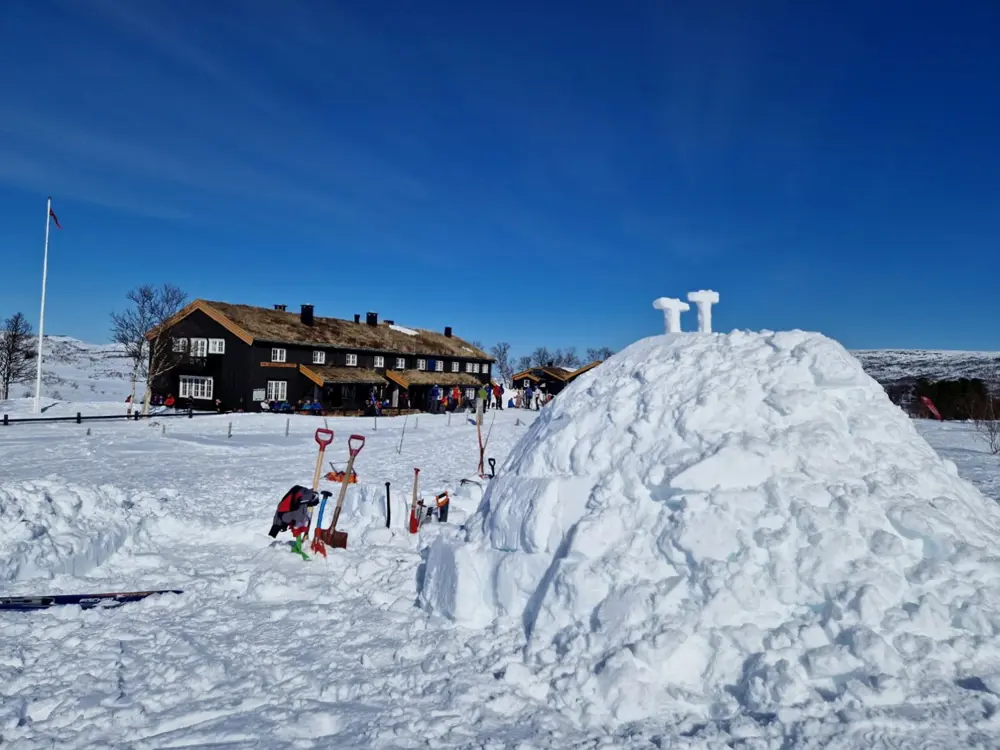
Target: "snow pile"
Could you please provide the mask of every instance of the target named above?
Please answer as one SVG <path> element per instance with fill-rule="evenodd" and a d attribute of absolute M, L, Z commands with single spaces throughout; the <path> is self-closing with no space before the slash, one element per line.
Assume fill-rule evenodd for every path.
<path fill-rule="evenodd" d="M 407 335 L 414 336 L 418 335 L 418 331 L 405 327 L 394 324 L 390 324 L 389 327 L 390 329 Z"/>
<path fill-rule="evenodd" d="M 51 578 L 59 574 L 82 575 L 99 566 L 120 548 L 141 523 L 141 516 L 133 511 L 134 504 L 125 493 L 112 487 L 85 487 L 55 481 L 0 484 L 0 582 L 8 583 L 35 578 Z"/>
<path fill-rule="evenodd" d="M 656 336 L 635 343 L 565 390 L 539 417 L 512 451 L 462 535 L 439 536 L 430 547 L 420 597 L 423 606 L 469 627 L 484 627 L 497 619 L 523 627 L 530 677 L 556 707 L 592 722 L 682 714 L 719 718 L 742 712 L 825 711 L 832 705 L 901 703 L 931 682 L 972 679 L 1000 686 L 1000 518 L 1000 512 L 917 434 L 911 422 L 840 345 L 822 336 L 799 332 L 690 334 Z"/>

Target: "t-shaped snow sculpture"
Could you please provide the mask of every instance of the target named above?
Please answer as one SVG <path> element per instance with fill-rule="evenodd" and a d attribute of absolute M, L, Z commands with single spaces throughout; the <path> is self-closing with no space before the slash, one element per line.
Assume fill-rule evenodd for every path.
<path fill-rule="evenodd" d="M 718 292 L 710 290 L 700 290 L 688 293 L 687 298 L 689 302 L 693 303 L 697 306 L 698 316 L 699 333 L 712 333 L 711 314 L 711 306 L 719 301 L 720 297 Z"/>
<path fill-rule="evenodd" d="M 665 333 L 681 333 L 680 313 L 690 310 L 690 305 L 678 299 L 672 298 L 662 297 L 653 301 L 653 307 L 663 311 L 665 324 Z"/>

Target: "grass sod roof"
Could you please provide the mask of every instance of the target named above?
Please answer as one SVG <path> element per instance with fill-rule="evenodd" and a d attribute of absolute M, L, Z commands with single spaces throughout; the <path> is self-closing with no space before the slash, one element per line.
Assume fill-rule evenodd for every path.
<path fill-rule="evenodd" d="M 396 330 L 383 322 L 375 326 L 341 319 L 315 316 L 313 326 L 302 324 L 299 312 L 282 311 L 254 306 L 198 299 L 188 305 L 164 325 L 169 327 L 195 311 L 201 311 L 247 343 L 258 342 L 327 346 L 361 351 L 384 352 L 493 361 L 489 354 L 456 336 L 448 337 L 443 334 L 423 329 L 409 329 L 416 331 L 415 335 Z M 158 332 L 155 328 L 147 337 L 153 337 Z"/>
<path fill-rule="evenodd" d="M 303 375 L 318 385 L 339 384 L 386 385 L 388 381 L 374 370 L 354 367 L 344 367 L 309 365 L 299 365 L 299 369 Z"/>
<path fill-rule="evenodd" d="M 432 386 L 436 384 L 443 388 L 456 386 L 463 387 L 478 387 L 484 384 L 472 374 L 460 373 L 433 372 L 414 370 L 390 371 L 386 370 L 386 377 L 404 388 L 408 388 L 412 386 Z"/>
<path fill-rule="evenodd" d="M 585 365 L 570 373 L 566 379 L 570 380 L 574 379 L 580 375 L 596 367 L 601 364 L 603 360 L 596 360 Z"/>
<path fill-rule="evenodd" d="M 512 375 L 512 381 L 516 381 L 524 379 L 529 379 L 539 382 L 542 378 L 539 373 L 547 375 L 554 380 L 568 382 L 580 375 L 601 364 L 601 360 L 597 360 L 572 371 L 554 367 L 534 367 Z"/>

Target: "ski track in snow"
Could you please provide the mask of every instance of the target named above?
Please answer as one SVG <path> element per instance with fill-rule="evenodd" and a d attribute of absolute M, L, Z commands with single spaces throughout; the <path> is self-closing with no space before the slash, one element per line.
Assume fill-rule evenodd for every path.
<path fill-rule="evenodd" d="M 361 484 L 351 487 L 340 526 L 350 532 L 349 547 L 305 562 L 288 552 L 288 534 L 275 541 L 266 535 L 277 502 L 290 485 L 310 482 L 317 452 L 311 435 L 323 420 L 293 416 L 291 436 L 284 437 L 285 420 L 268 414 L 143 421 L 84 425 L 19 425 L 0 431 L 0 490 L 7 491 L 7 512 L 40 487 L 54 497 L 85 496 L 97 499 L 82 506 L 77 520 L 41 509 L 33 519 L 86 566 L 60 567 L 58 557 L 37 553 L 33 569 L 4 577 L 5 595 L 184 588 L 184 595 L 157 597 L 105 611 L 65 607 L 31 613 L 0 613 L 0 746 L 7 748 L 405 748 L 432 747 L 890 748 L 997 747 L 999 740 L 997 684 L 928 684 L 926 704 L 846 710 L 815 717 L 761 715 L 706 722 L 676 717 L 609 728 L 578 726 L 547 702 L 548 684 L 538 684 L 521 664 L 524 635 L 519 629 L 469 632 L 415 607 L 421 552 L 436 535 L 450 533 L 479 504 L 479 488 L 458 481 L 473 476 L 478 457 L 475 432 L 462 415 L 409 417 L 402 454 L 396 454 L 403 419 L 342 419 L 328 420 L 337 435 L 324 463 L 346 464 L 346 437 L 356 431 L 368 440 L 355 465 Z M 921 432 L 985 492 L 997 498 L 996 467 L 966 425 L 921 423 Z M 424 498 L 448 488 L 454 498 L 450 525 L 425 527 L 417 539 L 401 530 L 416 465 Z M 487 452 L 500 466 L 533 413 L 507 409 L 497 417 Z M 379 528 L 386 481 L 392 481 L 393 530 Z M 23 544 L 0 539 L 0 571 Z M 114 529 L 114 544 L 101 547 L 95 523 Z"/>

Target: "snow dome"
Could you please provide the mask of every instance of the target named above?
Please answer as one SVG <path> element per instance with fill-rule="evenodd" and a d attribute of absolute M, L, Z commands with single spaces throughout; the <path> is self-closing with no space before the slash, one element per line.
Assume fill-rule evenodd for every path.
<path fill-rule="evenodd" d="M 505 462 L 461 534 L 436 539 L 429 550 L 420 596 L 422 606 L 467 627 L 482 628 L 496 621 L 523 628 L 525 663 L 553 700 L 596 717 L 624 721 L 679 711 L 719 717 L 741 711 L 763 712 L 841 701 L 901 703 L 926 680 L 950 682 L 975 674 L 987 685 L 1000 670 L 1000 642 L 993 639 L 1000 625 L 1000 512 L 920 437 L 909 419 L 843 347 L 820 334 L 796 332 L 670 333 L 638 341 L 574 382 L 543 410 Z"/>

